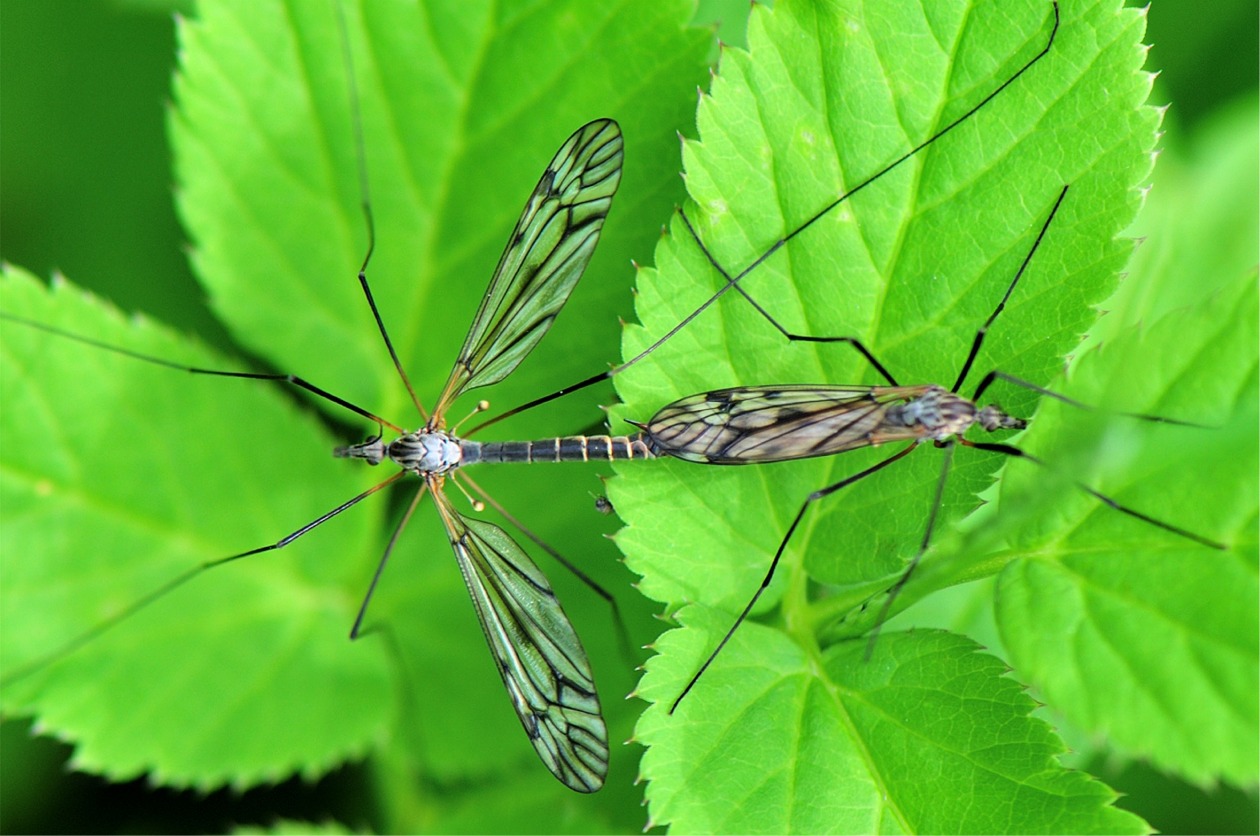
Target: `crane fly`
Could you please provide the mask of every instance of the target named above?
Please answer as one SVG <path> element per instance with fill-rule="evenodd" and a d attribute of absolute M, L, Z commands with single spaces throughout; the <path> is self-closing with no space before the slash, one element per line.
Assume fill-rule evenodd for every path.
<path fill-rule="evenodd" d="M 582 793 L 601 788 L 608 766 L 607 734 L 587 655 L 545 576 L 503 528 L 458 512 L 443 491 L 446 481 L 457 481 L 459 469 L 480 462 L 590 461 L 642 457 L 646 451 L 639 440 L 604 437 L 555 438 L 531 442 L 475 442 L 446 430 L 446 411 L 462 393 L 505 379 L 542 339 L 569 296 L 594 251 L 621 175 L 624 143 L 617 122 L 605 118 L 583 125 L 562 144 L 534 189 L 514 229 L 436 405 L 429 414 L 412 395 L 417 410 L 428 416 L 422 428 L 411 433 L 306 381 L 293 376 L 190 368 L 95 341 L 8 314 L 6 319 L 147 362 L 206 375 L 286 381 L 372 420 L 382 430 L 365 442 L 336 448 L 335 455 L 376 465 L 388 460 L 400 471 L 270 545 L 211 561 L 184 573 L 35 664 L 9 673 L 5 682 L 14 682 L 62 657 L 208 569 L 285 546 L 410 473 L 423 481 L 389 542 L 356 618 L 350 637 L 358 636 L 373 592 L 399 534 L 424 495 L 430 494 L 445 528 L 486 639 L 513 706 L 538 755 L 550 771 L 567 786 Z M 365 277 L 371 246 L 359 280 L 399 374 L 410 393 L 411 386 L 391 345 Z M 387 443 L 381 435 L 386 428 L 399 434 Z"/>
<path fill-rule="evenodd" d="M 577 437 L 533 442 L 480 443 L 457 437 L 445 429 L 445 411 L 464 391 L 500 381 L 512 372 L 543 337 L 588 263 L 620 180 L 623 152 L 620 128 L 611 120 L 598 120 L 581 127 L 560 148 L 540 179 L 514 230 L 436 406 L 422 430 L 403 434 L 386 445 L 379 434 L 369 441 L 336 449 L 337 456 L 363 459 L 373 466 L 387 459 L 402 468 L 382 486 L 410 472 L 424 479 L 403 520 L 404 524 L 427 490 L 439 512 L 481 625 L 513 705 L 537 753 L 549 770 L 569 788 L 589 793 L 602 787 L 608 766 L 607 734 L 587 656 L 544 575 L 502 528 L 457 512 L 442 491 L 446 478 L 455 479 L 458 468 L 479 462 L 585 461 L 643 456 L 642 445 L 627 439 Z"/>
<path fill-rule="evenodd" d="M 868 657 L 881 625 L 930 544 L 942 501 L 954 444 L 1046 465 L 1042 460 L 1011 444 L 971 441 L 962 435 L 975 425 L 988 432 L 1025 429 L 1027 420 L 1007 414 L 999 405 L 979 405 L 980 399 L 995 381 L 1002 380 L 1084 410 L 1091 407 L 996 369 L 986 374 L 970 397 L 960 394 L 988 332 L 1009 301 L 1069 191 L 1063 187 L 1000 301 L 973 338 L 970 350 L 953 385 L 900 385 L 857 338 L 846 338 L 887 381 L 888 386 L 774 385 L 732 387 L 687 396 L 666 406 L 646 423 L 635 422 L 652 452 L 697 463 L 721 465 L 763 464 L 826 456 L 889 443 L 906 442 L 898 451 L 851 476 L 812 492 L 800 506 L 776 550 L 764 578 L 734 622 L 669 707 L 672 714 L 723 649 L 769 585 L 789 543 L 811 505 L 890 466 L 927 442 L 946 449 L 934 498 L 919 548 L 885 594 L 868 641 Z M 1225 549 L 1224 545 L 1120 503 L 1079 481 L 1076 486 L 1112 509 L 1208 548 Z M 1142 420 L 1190 426 L 1200 425 L 1153 415 L 1128 414 Z M 714 260 L 712 265 L 729 281 L 728 273 Z"/>

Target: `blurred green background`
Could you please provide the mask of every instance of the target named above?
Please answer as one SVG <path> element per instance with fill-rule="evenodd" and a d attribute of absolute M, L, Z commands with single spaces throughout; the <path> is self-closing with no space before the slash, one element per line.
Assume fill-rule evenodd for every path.
<path fill-rule="evenodd" d="M 195 15 L 195 3 L 154 0 L 4 0 L 0 30 L 0 257 L 46 277 L 60 271 L 126 310 L 139 310 L 225 348 L 230 339 L 209 313 L 184 256 L 184 239 L 174 214 L 165 121 L 175 60 L 173 14 Z M 66 769 L 70 748 L 32 735 L 28 722 L 13 717 L 0 728 L 0 832 L 211 832 L 249 825 L 266 827 L 278 819 L 362 821 L 355 768 L 348 768 L 313 785 L 293 780 L 273 789 L 201 795 L 149 789 L 141 782 L 116 787 Z M 1148 68 L 1160 71 L 1154 100 L 1171 105 L 1165 118 L 1164 154 L 1193 180 L 1195 152 L 1229 115 L 1247 114 L 1254 125 L 1258 108 L 1258 36 L 1255 2 L 1224 0 L 1209 5 L 1163 0 L 1151 4 Z M 1190 787 L 1138 764 L 1095 763 L 1090 769 L 1127 796 L 1122 802 L 1163 832 L 1258 832 L 1256 790 Z M 696 21 L 721 21 L 719 35 L 726 43 L 741 44 L 746 0 L 700 0 Z"/>

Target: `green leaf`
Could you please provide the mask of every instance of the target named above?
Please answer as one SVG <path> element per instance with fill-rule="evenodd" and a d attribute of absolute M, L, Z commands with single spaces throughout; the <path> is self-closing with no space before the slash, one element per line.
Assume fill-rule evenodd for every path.
<path fill-rule="evenodd" d="M 1203 429 L 1138 426 L 1118 418 L 1096 423 L 1065 414 L 1072 431 L 1037 435 L 1037 454 L 1126 504 L 1221 540 L 1230 550 L 1218 553 L 1122 518 L 1086 499 L 1056 490 L 1054 518 L 1039 537 L 1037 517 L 1046 514 L 1034 472 L 1004 482 L 1000 515 L 1025 535 L 1011 541 L 1032 558 L 1011 564 L 998 578 L 998 626 L 1012 662 L 1043 697 L 1080 728 L 1104 737 L 1112 747 L 1205 785 L 1224 779 L 1243 787 L 1255 785 L 1260 754 L 1260 618 L 1257 550 L 1260 454 L 1257 450 L 1257 343 L 1257 272 L 1237 256 L 1256 251 L 1254 236 L 1260 218 L 1255 199 L 1233 200 L 1248 162 L 1219 177 L 1219 165 L 1247 160 L 1255 174 L 1256 123 L 1249 118 L 1241 130 L 1213 140 L 1208 164 L 1198 167 L 1192 186 L 1162 177 L 1142 227 L 1151 237 L 1152 253 L 1134 261 L 1134 271 L 1100 323 L 1111 336 L 1077 362 L 1066 393 L 1084 401 L 1190 419 L 1208 425 Z M 1224 232 L 1235 226 L 1253 243 L 1216 250 L 1201 238 L 1203 228 Z M 1222 270 L 1201 269 L 1188 263 L 1196 250 Z M 1033 519 L 1019 519 L 1026 505 Z"/>
<path fill-rule="evenodd" d="M 78 744 L 78 764 L 116 779 L 147 772 L 155 782 L 204 788 L 316 774 L 350 758 L 371 757 L 381 821 L 403 831 L 442 821 L 435 789 L 527 780 L 554 816 L 581 803 L 592 820 L 636 826 L 633 750 L 617 747 L 609 788 L 596 799 L 574 799 L 541 768 L 503 692 L 440 526 L 424 511 L 403 537 L 369 611 L 367 639 L 352 644 L 345 638 L 398 513 L 378 496 L 280 552 L 215 570 L 56 664 L 0 690 L 6 714 L 36 714 L 40 729 Z M 647 258 L 671 205 L 678 200 L 676 128 L 688 126 L 710 36 L 685 26 L 687 4 L 498 3 L 346 5 L 377 228 L 377 248 L 368 274 L 395 345 L 421 396 L 432 399 L 443 381 L 522 205 L 557 146 L 582 122 L 605 115 L 618 119 L 626 136 L 627 172 L 588 276 L 550 336 L 510 381 L 487 392 L 496 405 L 509 406 L 600 370 L 614 356 L 615 310 L 625 311 L 631 258 Z M 331 459 L 330 447 L 369 434 L 372 425 L 320 402 L 342 425 L 334 434 L 294 406 L 314 400 L 253 382 L 191 378 L 5 323 L 4 556 L 4 653 L 0 679 L 197 563 L 274 541 L 388 475 Z M 354 124 L 333 3 L 199 3 L 200 19 L 180 23 L 181 60 L 171 121 L 180 204 L 205 292 L 245 352 L 408 427 L 420 424 L 384 351 L 354 275 L 368 246 L 359 201 Z M 606 585 L 626 584 L 595 534 L 609 525 L 598 513 L 579 521 L 595 473 L 576 467 L 476 477 L 527 524 Z M 18 278 L 7 281 L 1 310 L 167 358 L 213 368 L 252 368 L 248 361 L 211 356 L 151 325 L 127 326 L 107 306 L 64 288 L 48 296 Z M 618 654 L 607 605 L 543 560 L 595 663 L 614 740 L 628 735 L 634 709 L 615 697 L 630 688 L 629 664 Z M 509 433 L 526 437 L 579 431 L 599 418 L 592 397 L 515 423 Z M 483 820 L 484 830 L 537 828 L 539 807 L 530 818 Z M 539 504 L 541 484 L 557 501 Z"/>
<path fill-rule="evenodd" d="M 1029 716 L 1035 705 L 996 657 L 980 653 L 970 640 L 942 632 L 896 633 L 884 638 L 871 661 L 863 661 L 863 643 L 844 643 L 814 658 L 780 632 L 753 625 L 737 634 L 720 669 L 706 685 L 727 695 L 719 702 L 686 701 L 672 718 L 664 712 L 674 690 L 667 668 L 673 651 L 694 652 L 695 629 L 672 631 L 661 639 L 659 656 L 643 682 L 641 696 L 660 701 L 643 715 L 638 738 L 649 746 L 643 768 L 653 779 L 653 816 L 684 832 L 1146 832 L 1141 819 L 1109 806 L 1116 794 L 1083 773 L 1065 770 L 1055 760 L 1065 749 L 1046 722 Z M 727 617 L 695 606 L 686 611 L 687 626 L 720 629 Z M 706 793 L 694 792 L 697 783 L 711 787 Z"/>
<path fill-rule="evenodd" d="M 1063 207 L 983 346 L 964 395 L 993 367 L 1043 386 L 1064 387 L 1064 358 L 1075 354 L 1133 249 L 1121 233 L 1132 222 L 1151 163 L 1159 112 L 1145 105 L 1151 78 L 1141 70 L 1143 14 L 1114 3 L 1064 2 L 1060 33 L 1048 56 L 973 118 L 809 227 L 740 283 L 791 332 L 858 337 L 903 384 L 953 384 L 977 330 L 998 304 L 1063 184 L 1071 186 Z M 1049 32 L 1049 3 L 956 5 L 906 3 L 865 11 L 791 3 L 753 11 L 748 54 L 729 49 L 699 118 L 700 139 L 685 146 L 691 219 L 716 260 L 735 274 L 830 202 L 973 106 L 1037 52 Z M 637 734 L 651 746 L 644 768 L 654 822 L 704 829 L 691 814 L 723 804 L 723 787 L 663 765 L 691 762 L 689 722 L 712 717 L 713 757 L 750 788 L 763 764 L 733 752 L 782 752 L 782 767 L 796 775 L 835 768 L 807 742 L 784 743 L 781 727 L 750 706 L 768 677 L 836 684 L 816 659 L 844 648 L 855 665 L 879 606 L 859 609 L 900 575 L 922 538 L 942 460 L 926 450 L 809 508 L 758 610 L 798 646 L 796 655 L 723 652 L 672 718 L 655 704 Z M 672 702 L 748 600 L 805 497 L 892 454 L 891 449 L 856 451 L 837 458 L 749 468 L 703 468 L 675 461 L 652 468 L 621 467 L 609 495 L 628 526 L 616 538 L 645 593 L 675 609 L 682 628 L 661 641 L 641 693 L 650 701 Z M 1161 450 L 1145 446 L 1117 464 L 1119 484 L 1049 447 L 1048 438 L 1091 453 L 1076 435 L 1089 416 L 1039 405 L 1035 394 L 1001 383 L 988 393 L 1015 415 L 1036 417 L 1029 434 L 1009 438 L 1054 465 L 1052 470 L 964 448 L 956 451 L 933 547 L 896 604 L 899 611 L 956 582 L 985 577 L 1073 531 L 1073 515 L 1088 516 L 1113 553 L 1135 543 L 1187 554 L 1245 580 L 1246 550 L 1223 561 L 1219 553 L 1105 508 L 1056 473 L 1075 474 L 1100 491 L 1152 481 L 1148 494 L 1117 491 L 1142 511 L 1232 545 L 1249 520 L 1247 491 L 1216 513 L 1210 503 L 1232 484 L 1200 494 L 1189 488 L 1160 497 Z M 737 384 L 883 382 L 848 346 L 789 344 L 744 301 L 731 294 L 618 380 L 626 417 L 643 421 L 675 397 Z M 1219 385 L 1187 386 L 1205 356 L 1158 368 L 1127 348 L 1109 347 L 1121 375 L 1142 386 L 1073 395 L 1115 410 L 1163 412 L 1222 424 L 1246 391 L 1245 369 Z M 677 222 L 639 279 L 641 328 L 628 328 L 623 351 L 630 358 L 718 290 L 720 277 Z M 1083 823 L 1032 822 L 1038 808 L 1009 786 L 999 803 L 1030 818 L 1017 824 L 902 824 L 875 818 L 881 799 L 865 799 L 865 813 L 829 829 L 1112 829 L 1118 826 L 1100 795 Z M 1130 434 L 1165 445 L 1202 445 L 1204 482 L 1251 464 L 1222 465 L 1234 432 L 1212 441 L 1211 432 L 1109 419 L 1105 447 Z M 945 770 L 921 780 L 917 791 L 993 804 Z M 727 803 L 719 828 L 757 830 L 789 825 Z M 788 783 L 776 800 L 782 810 L 831 803 Z M 998 501 L 970 520 L 1000 471 Z M 1045 646 L 1072 637 L 1023 624 Z M 1205 311 L 1194 344 L 1220 336 Z M 1238 708 L 1242 673 L 1218 703 Z M 1100 702 L 1108 690 L 1095 675 L 1091 695 Z M 1160 399 L 1158 393 L 1184 389 L 1185 400 Z M 1236 640 L 1216 658 L 1239 658 Z M 993 732 L 982 712 L 966 719 Z M 879 643 L 898 641 L 890 624 Z M 898 625 L 916 623 L 912 608 Z"/>
<path fill-rule="evenodd" d="M 369 517 L 349 513 L 319 533 L 319 542 L 209 571 L 58 662 L 13 682 L 9 678 L 194 565 L 274 541 L 345 497 L 336 463 L 329 459 L 258 454 L 290 449 L 327 449 L 328 433 L 278 392 L 249 382 L 190 378 L 7 322 L 3 330 L 4 467 L 3 473 L 3 657 L 5 713 L 39 715 L 41 729 L 78 742 L 76 767 L 125 781 L 150 770 L 157 782 L 202 785 L 279 779 L 294 770 L 312 774 L 365 749 L 383 731 L 391 684 L 383 646 L 345 642 L 345 628 L 358 605 L 351 580 L 365 569 L 363 560 L 327 560 L 326 554 L 370 557 Z M 127 350 L 212 369 L 230 364 L 144 320 L 129 322 L 104 304 L 62 284 L 52 290 L 13 267 L 4 275 L 0 310 Z M 363 707 L 351 716 L 337 707 L 342 698 Z"/>
<path fill-rule="evenodd" d="M 996 632 L 984 628 L 994 605 L 972 597 L 986 641 L 1003 645 L 1012 664 L 1064 718 L 1115 754 L 1141 757 L 1198 784 L 1211 785 L 1223 778 L 1245 788 L 1256 781 L 1260 617 L 1257 613 L 1257 402 L 1255 230 L 1260 221 L 1256 196 L 1240 195 L 1239 179 L 1256 170 L 1254 110 L 1224 118 L 1202 141 L 1191 164 L 1167 155 L 1136 229 L 1148 236 L 1131 265 L 1131 275 L 1109 301 L 1061 391 L 1085 402 L 1195 420 L 1206 428 L 1159 427 L 1112 416 L 1090 416 L 1046 402 L 1025 444 L 1054 469 L 1015 468 L 1004 481 L 998 506 L 957 550 L 960 555 L 997 553 L 993 566 L 1018 556 L 998 577 Z M 1136 509 L 1221 540 L 1231 548 L 1221 554 L 1116 514 L 1073 488 L 1060 474 L 1070 475 Z M 927 567 L 922 580 L 929 588 L 967 564 L 965 558 Z M 1205 240 L 1204 230 L 1215 230 L 1219 245 Z"/>
<path fill-rule="evenodd" d="M 507 386 L 486 390 L 493 403 L 506 406 L 539 394 L 539 377 L 559 386 L 599 370 L 619 329 L 613 316 L 602 322 L 592 314 L 624 310 L 629 256 L 643 257 L 657 223 L 640 220 L 650 206 L 659 219 L 670 204 L 677 163 L 673 126 L 686 123 L 706 39 L 699 29 L 679 34 L 682 3 L 656 4 L 647 15 L 635 4 L 494 4 L 446 3 L 429 12 L 407 4 L 348 4 L 347 10 L 378 241 L 368 273 L 395 347 L 422 400 L 436 397 L 526 198 L 557 148 L 582 123 L 601 116 L 616 116 L 625 135 L 627 160 L 622 187 L 581 291 L 534 356 Z M 367 403 L 404 424 L 415 421 L 353 276 L 367 249 L 342 48 L 333 12 L 323 4 L 293 3 L 258 20 L 250 3 L 237 12 L 211 5 L 181 32 L 185 50 L 171 126 L 183 217 L 194 238 L 193 260 L 216 309 L 246 347 L 284 369 L 318 370 L 321 384 L 356 403 Z M 560 413 L 592 421 L 589 402 Z M 557 418 L 548 414 L 532 422 L 554 432 Z"/>

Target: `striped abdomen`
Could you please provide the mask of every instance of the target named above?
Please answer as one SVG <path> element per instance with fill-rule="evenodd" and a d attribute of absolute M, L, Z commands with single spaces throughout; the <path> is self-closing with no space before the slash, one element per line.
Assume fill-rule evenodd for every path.
<path fill-rule="evenodd" d="M 460 439 L 463 465 L 478 463 L 516 463 L 629 460 L 656 457 L 649 443 L 641 433 L 634 436 L 577 436 L 518 442 L 479 442 Z"/>

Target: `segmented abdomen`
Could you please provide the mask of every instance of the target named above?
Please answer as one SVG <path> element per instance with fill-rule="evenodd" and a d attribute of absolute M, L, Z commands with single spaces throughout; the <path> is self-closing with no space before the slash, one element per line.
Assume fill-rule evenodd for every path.
<path fill-rule="evenodd" d="M 620 460 L 654 457 L 654 453 L 640 433 L 634 436 L 583 436 L 561 437 L 532 441 L 476 442 L 461 440 L 464 465 L 480 462 L 493 463 L 513 463 Z"/>

